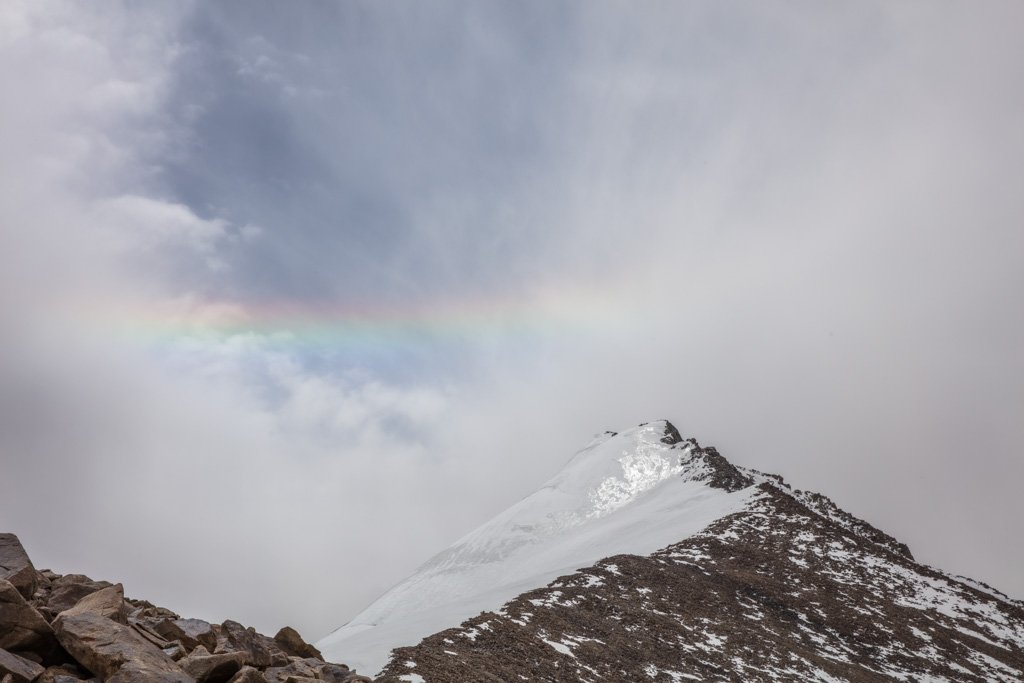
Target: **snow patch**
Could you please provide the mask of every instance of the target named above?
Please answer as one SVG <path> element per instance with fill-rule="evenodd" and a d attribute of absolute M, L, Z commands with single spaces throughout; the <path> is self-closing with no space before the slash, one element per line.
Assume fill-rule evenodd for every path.
<path fill-rule="evenodd" d="M 575 659 L 576 657 L 570 648 L 565 643 L 553 641 L 545 638 L 542 638 L 541 640 L 563 655 L 567 655 Z"/>

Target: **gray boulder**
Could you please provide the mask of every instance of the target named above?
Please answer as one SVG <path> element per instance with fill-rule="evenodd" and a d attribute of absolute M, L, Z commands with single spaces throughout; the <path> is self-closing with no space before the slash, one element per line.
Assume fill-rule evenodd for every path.
<path fill-rule="evenodd" d="M 122 584 L 119 583 L 88 594 L 82 598 L 72 607 L 62 612 L 61 615 L 72 615 L 88 613 L 94 613 L 122 624 L 127 624 L 127 615 Z"/>
<path fill-rule="evenodd" d="M 0 649 L 0 676 L 5 676 L 9 675 L 13 679 L 14 683 L 31 683 L 37 679 L 44 671 L 44 667 L 32 661 L 11 653 L 4 649 Z"/>
<path fill-rule="evenodd" d="M 172 642 L 169 646 L 163 647 L 162 646 L 161 651 L 173 660 L 178 661 L 190 654 L 189 650 L 178 640 Z"/>
<path fill-rule="evenodd" d="M 239 652 L 232 653 L 191 655 L 177 662 L 182 669 L 200 683 L 226 683 L 243 667 L 244 654 Z"/>
<path fill-rule="evenodd" d="M 322 680 L 331 683 L 344 683 L 350 680 L 353 673 L 347 665 L 326 663 L 320 670 L 319 676 Z"/>
<path fill-rule="evenodd" d="M 318 660 L 295 658 L 285 666 L 280 666 L 267 668 L 264 672 L 265 677 L 268 683 L 285 683 L 292 678 L 317 678 L 318 671 L 322 663 Z"/>
<path fill-rule="evenodd" d="M 178 665 L 154 645 L 143 638 L 132 628 L 92 612 L 85 612 L 78 614 L 60 614 L 52 624 L 58 640 L 77 662 L 108 683 L 194 683 L 194 679 L 183 671 Z"/>
<path fill-rule="evenodd" d="M 0 648 L 16 652 L 34 652 L 44 658 L 48 657 L 59 647 L 51 627 L 40 613 L 28 603 L 15 586 L 5 579 L 0 579 Z"/>
<path fill-rule="evenodd" d="M 170 647 L 171 643 L 158 633 L 151 628 L 145 621 L 129 619 L 129 626 L 141 637 L 162 650 Z"/>
<path fill-rule="evenodd" d="M 244 664 L 262 669 L 268 667 L 288 665 L 289 657 L 275 644 L 273 640 L 256 632 L 252 627 L 246 628 L 237 622 L 228 620 L 221 624 L 221 631 L 225 639 L 217 645 L 219 651 L 234 652 L 242 652 L 245 656 Z"/>
<path fill-rule="evenodd" d="M 84 680 L 90 678 L 90 675 L 81 670 L 77 666 L 70 664 L 65 664 L 47 668 L 42 675 L 38 678 L 36 683 L 80 683 Z M 93 682 L 98 679 L 92 678 Z"/>
<path fill-rule="evenodd" d="M 330 683 L 372 683 L 372 679 L 350 670 L 346 665 L 332 664 L 328 663 L 323 666 L 319 673 L 319 678 L 323 681 Z"/>
<path fill-rule="evenodd" d="M 249 666 L 245 666 L 233 677 L 232 677 L 228 683 L 267 683 L 266 676 L 257 669 Z"/>
<path fill-rule="evenodd" d="M 273 640 L 287 655 L 305 658 L 313 658 L 323 661 L 323 657 L 318 649 L 304 641 L 298 632 L 291 627 L 285 626 L 278 631 Z"/>
<path fill-rule="evenodd" d="M 45 605 L 42 609 L 54 616 L 72 607 L 86 596 L 113 585 L 106 581 L 95 581 L 84 575 L 76 574 L 69 574 L 51 581 L 49 593 L 45 596 Z"/>
<path fill-rule="evenodd" d="M 190 651 L 199 645 L 203 646 L 211 652 L 215 650 L 217 645 L 217 637 L 211 624 L 201 619 L 164 619 L 153 625 L 153 630 L 170 641 L 179 640 L 184 647 Z"/>
<path fill-rule="evenodd" d="M 16 535 L 9 533 L 0 533 L 0 578 L 5 579 L 13 585 L 26 600 L 31 599 L 37 589 L 37 573 L 30 559 Z"/>

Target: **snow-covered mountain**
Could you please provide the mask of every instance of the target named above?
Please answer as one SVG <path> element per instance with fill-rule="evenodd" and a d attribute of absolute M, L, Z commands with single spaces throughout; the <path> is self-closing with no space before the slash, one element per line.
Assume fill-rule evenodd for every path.
<path fill-rule="evenodd" d="M 743 508 L 752 493 L 707 486 L 715 469 L 702 458 L 695 442 L 683 442 L 668 422 L 653 422 L 621 433 L 605 432 L 574 456 L 561 472 L 536 491 L 432 558 L 408 579 L 397 585 L 348 623 L 316 644 L 328 658 L 344 651 L 349 665 L 363 672 L 376 672 L 385 664 L 392 648 L 414 644 L 424 637 L 484 611 L 495 609 L 524 591 L 543 586 L 559 576 L 611 555 L 624 553 L 647 554 L 699 531 L 713 521 Z"/>
<path fill-rule="evenodd" d="M 618 434 L 606 432 L 576 455 L 559 474 L 535 492 L 439 554 L 346 625 L 316 644 L 330 658 L 341 659 L 368 673 L 380 670 L 399 646 L 383 674 L 388 681 L 558 680 L 623 680 L 1024 681 L 1024 606 L 992 589 L 918 565 L 905 545 L 838 508 L 825 496 L 792 490 L 779 477 L 733 466 L 714 449 L 683 438 L 669 422 L 653 422 Z"/>

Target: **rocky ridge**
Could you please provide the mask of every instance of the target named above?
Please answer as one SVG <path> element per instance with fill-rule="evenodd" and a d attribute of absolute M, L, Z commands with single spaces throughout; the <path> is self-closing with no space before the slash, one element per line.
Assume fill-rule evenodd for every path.
<path fill-rule="evenodd" d="M 798 681 L 901 682 L 910 683 L 1024 681 L 1024 604 L 988 586 L 918 564 L 904 544 L 841 509 L 823 495 L 791 489 L 780 477 L 732 465 L 715 450 L 683 438 L 666 422 L 662 444 L 679 452 L 685 475 L 715 488 L 749 492 L 743 509 L 721 517 L 697 533 L 647 555 L 616 555 L 559 578 L 449 629 L 424 638 L 418 645 L 396 649 L 378 681 L 385 683 L 446 683 L 458 681 L 713 681 L 760 682 Z"/>
<path fill-rule="evenodd" d="M 220 624 L 187 618 L 143 600 L 125 598 L 123 586 L 77 574 L 63 575 L 35 568 L 16 535 L 0 533 L 0 683 L 72 683 L 79 681 L 122 683 L 354 683 L 371 681 L 342 664 L 327 663 L 316 649 L 304 641 L 295 630 L 285 626 L 272 639 L 229 619 Z"/>

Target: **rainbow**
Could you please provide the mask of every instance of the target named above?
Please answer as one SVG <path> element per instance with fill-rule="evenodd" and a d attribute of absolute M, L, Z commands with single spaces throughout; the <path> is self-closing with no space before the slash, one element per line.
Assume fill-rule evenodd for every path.
<path fill-rule="evenodd" d="M 165 301 L 108 306 L 101 317 L 104 328 L 123 338 L 147 344 L 214 344 L 241 337 L 257 339 L 264 345 L 315 348 L 351 348 L 408 346 L 420 343 L 461 343 L 484 339 L 518 339 L 589 332 L 614 324 L 621 319 L 611 313 L 617 296 L 608 289 L 565 288 L 536 291 L 524 296 L 463 298 L 419 302 L 409 305 L 371 305 L 360 302 L 317 303 L 281 301 L 242 304 L 185 297 Z"/>

